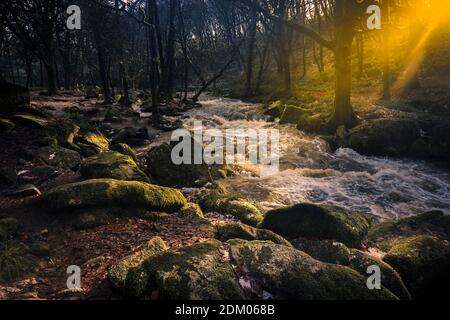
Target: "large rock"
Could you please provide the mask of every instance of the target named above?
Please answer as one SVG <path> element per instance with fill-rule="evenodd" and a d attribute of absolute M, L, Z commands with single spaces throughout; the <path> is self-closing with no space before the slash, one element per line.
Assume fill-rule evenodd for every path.
<path fill-rule="evenodd" d="M 450 216 L 440 211 L 432 211 L 419 215 L 405 218 L 394 221 L 388 221 L 373 226 L 369 231 L 366 241 L 372 245 L 376 246 L 385 251 L 389 251 L 392 246 L 396 244 L 397 240 L 404 237 L 408 237 L 425 235 L 437 237 L 446 240 L 450 240 Z"/>
<path fill-rule="evenodd" d="M 413 298 L 450 297 L 449 277 L 448 273 L 450 269 L 450 242 L 435 237 L 422 235 L 424 236 L 416 236 L 397 239 L 391 248 L 384 257 L 383 260 L 389 264 L 398 271 L 411 293 Z"/>
<path fill-rule="evenodd" d="M 223 178 L 225 174 L 224 170 L 225 166 L 213 165 L 208 165 L 203 162 L 203 148 L 198 145 L 199 150 L 202 150 L 202 164 L 194 164 L 194 146 L 197 142 L 191 141 L 191 151 L 192 158 L 190 162 L 192 164 L 174 164 L 172 157 L 172 151 L 177 143 L 173 142 L 170 144 L 163 144 L 150 150 L 147 155 L 147 173 L 158 181 L 160 185 L 171 186 L 182 186 L 189 187 L 202 185 L 214 179 Z"/>
<path fill-rule="evenodd" d="M 176 249 L 172 249 L 162 254 L 156 255 L 144 262 L 140 268 L 130 270 L 126 279 L 125 286 L 126 294 L 139 298 L 151 297 L 160 299 L 183 300 L 199 300 L 244 299 L 244 294 L 238 283 L 232 266 L 224 260 L 222 252 L 226 251 L 221 242 L 213 239 L 202 243 Z"/>
<path fill-rule="evenodd" d="M 170 213 L 181 209 L 187 202 L 184 196 L 178 190 L 154 185 L 143 182 L 108 179 L 94 179 L 60 186 L 53 189 L 43 195 L 41 201 L 42 205 L 47 209 L 53 211 L 59 211 L 72 210 L 85 207 L 106 206 L 110 207 L 117 206 L 124 208 L 134 208 L 139 207 L 151 211 L 157 211 Z"/>
<path fill-rule="evenodd" d="M 146 243 L 140 247 L 133 253 L 121 259 L 113 264 L 109 271 L 108 277 L 113 286 L 118 289 L 123 289 L 125 282 L 127 276 L 129 271 L 134 268 L 140 267 L 145 260 L 158 253 L 166 251 L 168 249 L 163 240 L 159 237 L 154 237 Z"/>
<path fill-rule="evenodd" d="M 1 81 L 0 82 L 0 98 L 1 104 L 0 109 L 0 113 L 13 113 L 21 110 L 29 106 L 30 100 L 30 95 L 28 89 L 21 86 Z"/>
<path fill-rule="evenodd" d="M 138 181 L 151 182 L 147 175 L 142 171 L 139 168 L 134 160 L 130 157 L 117 152 L 105 152 L 95 155 L 83 160 L 81 167 L 81 172 L 82 176 L 88 179 L 103 178 L 110 178 L 120 180 Z"/>
<path fill-rule="evenodd" d="M 369 228 L 369 222 L 363 215 L 348 211 L 342 208 L 326 205 L 317 205 L 304 203 L 289 207 L 276 209 L 267 212 L 261 224 L 262 228 L 268 229 L 289 239 L 302 237 L 314 239 L 329 239 L 339 241 L 351 247 L 359 247 L 361 243 L 361 239 L 365 236 Z"/>
<path fill-rule="evenodd" d="M 269 230 L 262 229 L 258 229 L 241 223 L 229 223 L 227 224 L 218 224 L 216 227 L 216 233 L 215 237 L 221 241 L 226 241 L 232 239 L 241 239 L 250 241 L 255 240 L 270 241 L 274 243 L 289 246 L 293 246 L 287 240 L 280 236 Z"/>
<path fill-rule="evenodd" d="M 123 129 L 114 137 L 112 142 L 113 144 L 124 143 L 132 147 L 135 147 L 140 146 L 146 142 L 147 141 L 151 139 L 151 138 L 146 127 L 139 128 L 139 129 L 128 127 Z"/>
<path fill-rule="evenodd" d="M 368 290 L 366 282 L 366 278 L 350 268 L 340 265 L 324 263 L 314 259 L 305 253 L 287 246 L 258 241 L 250 242 L 232 240 L 230 250 L 231 263 L 237 268 L 240 278 L 251 282 L 253 288 L 258 288 L 275 299 L 312 300 L 327 300 L 396 299 L 397 297 L 384 287 L 380 290 Z"/>
<path fill-rule="evenodd" d="M 420 138 L 420 126 L 415 120 L 405 119 L 394 120 L 386 119 L 378 119 L 368 122 L 366 122 L 352 129 L 349 136 L 348 143 L 349 147 L 362 154 L 377 155 L 390 155 L 395 156 L 408 154 L 411 146 L 416 139 Z"/>
<path fill-rule="evenodd" d="M 363 276 L 367 277 L 367 271 L 369 266 L 375 265 L 379 267 L 381 272 L 381 284 L 401 299 L 409 300 L 411 297 L 400 276 L 392 267 L 378 258 L 367 253 L 356 249 L 351 249 L 341 243 L 330 240 L 309 240 L 300 238 L 292 240 L 294 247 L 310 255 L 314 258 L 322 262 L 345 265 L 353 269 L 358 272 Z"/>
<path fill-rule="evenodd" d="M 130 156 L 135 161 L 137 161 L 137 156 L 133 149 L 129 146 L 126 144 L 122 143 L 118 143 L 110 147 L 110 150 L 113 151 L 119 152 L 119 153 Z"/>
<path fill-rule="evenodd" d="M 51 166 L 59 168 L 68 169 L 76 169 L 80 165 L 81 161 L 81 157 L 79 153 L 73 150 L 53 145 L 54 146 L 50 146 L 42 147 L 38 149 L 36 155 L 38 159 Z"/>
<path fill-rule="evenodd" d="M 301 116 L 309 113 L 309 111 L 300 107 L 293 106 L 289 105 L 287 105 L 284 109 L 280 119 L 280 124 L 285 124 L 289 123 L 292 124 L 297 124 Z"/>
<path fill-rule="evenodd" d="M 383 287 L 379 290 L 368 290 L 366 283 L 367 279 L 348 267 L 320 262 L 306 254 L 291 247 L 263 241 L 249 241 L 233 239 L 225 243 L 214 240 L 166 251 L 152 256 L 139 266 L 129 270 L 125 282 L 124 291 L 126 295 L 138 298 L 185 300 L 216 299 L 252 299 L 256 298 L 293 299 L 302 299 L 306 300 L 321 299 L 396 299 L 395 295 Z"/>
<path fill-rule="evenodd" d="M 219 185 L 211 189 L 204 190 L 200 195 L 199 204 L 203 211 L 208 212 L 217 212 L 224 215 L 230 215 L 251 226 L 255 226 L 262 221 L 263 217 L 262 213 L 255 203 L 238 194 L 232 193 Z"/>

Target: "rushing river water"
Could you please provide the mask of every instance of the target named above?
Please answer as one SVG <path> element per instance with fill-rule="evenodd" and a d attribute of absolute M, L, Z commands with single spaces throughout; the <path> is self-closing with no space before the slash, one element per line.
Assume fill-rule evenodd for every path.
<path fill-rule="evenodd" d="M 450 214 L 450 174 L 447 170 L 426 162 L 401 159 L 384 158 L 363 156 L 350 149 L 339 149 L 332 153 L 326 142 L 319 138 L 303 133 L 291 125 L 281 125 L 263 120 L 256 111 L 257 105 L 245 103 L 238 100 L 206 97 L 201 101 L 203 107 L 190 111 L 188 121 L 184 124 L 188 128 L 192 127 L 194 120 L 201 120 L 204 128 L 228 129 L 233 128 L 278 129 L 280 136 L 280 172 L 270 176 L 262 177 L 252 174 L 250 170 L 235 177 L 226 179 L 225 183 L 232 188 L 258 201 L 265 209 L 269 209 L 301 202 L 323 203 L 341 206 L 351 210 L 369 213 L 381 220 L 390 219 L 422 213 L 436 208 Z"/>

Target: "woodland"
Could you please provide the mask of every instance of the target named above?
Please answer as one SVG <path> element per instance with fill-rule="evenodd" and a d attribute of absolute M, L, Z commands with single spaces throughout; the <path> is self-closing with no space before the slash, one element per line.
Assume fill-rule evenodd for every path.
<path fill-rule="evenodd" d="M 11 0 L 0 2 L 0 299 L 37 300 L 137 299 L 156 300 L 418 300 L 450 297 L 450 59 L 450 4 L 444 0 Z M 262 175 L 269 163 L 177 163 L 172 159 L 176 143 L 171 137 L 178 129 L 194 133 L 200 121 L 205 129 L 216 130 L 224 140 L 240 138 L 227 136 L 227 129 L 272 130 L 279 136 L 276 173 Z M 207 146 L 192 135 L 190 146 L 204 155 Z"/>

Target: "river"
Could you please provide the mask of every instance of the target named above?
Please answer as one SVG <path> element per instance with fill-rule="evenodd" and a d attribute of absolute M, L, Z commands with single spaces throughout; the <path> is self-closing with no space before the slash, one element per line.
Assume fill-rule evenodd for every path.
<path fill-rule="evenodd" d="M 185 117 L 185 128 L 191 128 L 195 120 L 201 120 L 204 128 L 213 128 L 223 130 L 233 128 L 278 129 L 280 136 L 280 171 L 274 175 L 263 177 L 256 175 L 253 170 L 242 168 L 239 175 L 225 179 L 224 184 L 258 201 L 265 210 L 302 202 L 338 205 L 353 211 L 363 212 L 371 215 L 378 220 L 394 219 L 417 214 L 436 209 L 450 213 L 450 173 L 443 166 L 423 161 L 364 156 L 351 149 L 339 149 L 332 153 L 325 141 L 320 138 L 301 132 L 292 125 L 281 125 L 275 122 L 267 122 L 257 111 L 258 105 L 226 98 L 219 98 L 204 96 L 201 101 L 203 107 L 191 110 Z"/>

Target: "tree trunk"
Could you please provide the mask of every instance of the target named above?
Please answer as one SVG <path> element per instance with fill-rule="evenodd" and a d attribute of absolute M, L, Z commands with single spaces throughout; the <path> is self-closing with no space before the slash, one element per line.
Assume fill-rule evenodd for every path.
<path fill-rule="evenodd" d="M 353 20 L 345 14 L 346 3 L 343 1 L 336 1 L 335 8 L 335 47 L 334 51 L 335 63 L 335 108 L 334 113 L 329 122 L 336 128 L 341 125 L 343 125 L 347 128 L 351 128 L 357 125 L 358 121 L 357 117 L 353 110 L 351 103 L 351 84 L 352 80 L 351 65 L 351 49 L 354 35 L 353 24 Z"/>

